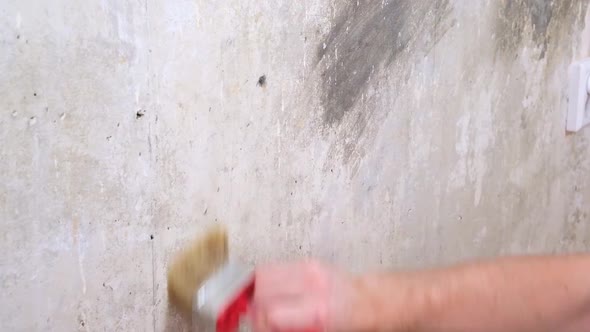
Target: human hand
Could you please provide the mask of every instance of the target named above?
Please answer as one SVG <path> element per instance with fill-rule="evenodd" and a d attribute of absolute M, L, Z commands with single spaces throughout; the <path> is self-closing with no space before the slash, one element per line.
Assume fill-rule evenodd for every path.
<path fill-rule="evenodd" d="M 313 261 L 271 265 L 256 268 L 256 288 L 253 303 L 253 323 L 256 331 L 263 332 L 326 331 L 349 331 L 362 329 L 363 320 L 367 318 L 358 316 L 358 310 L 363 307 L 363 295 L 356 279 L 347 274 Z"/>

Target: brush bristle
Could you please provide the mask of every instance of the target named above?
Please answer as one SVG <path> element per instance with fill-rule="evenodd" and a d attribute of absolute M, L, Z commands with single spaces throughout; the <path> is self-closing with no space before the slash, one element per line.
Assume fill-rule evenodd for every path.
<path fill-rule="evenodd" d="M 195 293 L 204 281 L 226 263 L 228 258 L 228 251 L 227 230 L 222 226 L 218 225 L 209 229 L 204 235 L 200 236 L 188 247 L 177 256 L 168 270 L 168 287 L 169 297 L 172 303 L 178 307 L 181 311 L 187 314 L 192 311 L 192 305 L 193 297 Z"/>

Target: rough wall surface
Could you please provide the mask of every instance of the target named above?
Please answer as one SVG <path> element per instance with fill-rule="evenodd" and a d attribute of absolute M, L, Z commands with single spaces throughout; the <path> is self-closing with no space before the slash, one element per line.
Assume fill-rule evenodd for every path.
<path fill-rule="evenodd" d="M 169 257 L 209 222 L 222 221 L 230 225 L 232 254 L 248 262 L 315 256 L 354 270 L 427 266 L 490 255 L 590 250 L 590 129 L 575 135 L 565 135 L 567 65 L 590 54 L 590 23 L 587 0 L 535 1 L 392 0 L 374 1 L 303 0 L 299 1 L 210 0 L 60 1 L 5 0 L 0 5 L 0 265 L 2 330 L 60 330 L 153 331 L 187 329 L 174 313 L 168 311 L 165 274 Z"/>

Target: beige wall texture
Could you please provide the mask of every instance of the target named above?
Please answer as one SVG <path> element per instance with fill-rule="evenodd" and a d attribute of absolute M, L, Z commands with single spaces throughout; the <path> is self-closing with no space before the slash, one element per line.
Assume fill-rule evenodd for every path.
<path fill-rule="evenodd" d="M 503 254 L 550 253 L 590 250 L 590 128 L 572 136 L 565 133 L 568 65 L 590 55 L 590 19 L 587 1 L 481 0 L 358 0 L 229 0 L 53 1 L 7 0 L 0 2 L 0 166 L 0 322 L 2 331 L 155 331 L 187 329 L 174 312 L 168 312 L 166 269 L 171 256 L 210 222 L 229 224 L 233 257 L 249 263 L 314 256 L 355 271 L 429 266 Z"/>

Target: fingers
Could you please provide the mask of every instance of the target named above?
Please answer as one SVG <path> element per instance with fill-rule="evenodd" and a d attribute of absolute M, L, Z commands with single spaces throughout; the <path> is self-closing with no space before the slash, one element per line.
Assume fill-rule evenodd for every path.
<path fill-rule="evenodd" d="M 268 324 L 274 331 L 304 331 L 313 327 L 317 324 L 316 303 L 308 299 L 302 299 L 302 300 L 283 303 L 282 305 L 274 307 L 268 312 L 267 317 Z"/>
<path fill-rule="evenodd" d="M 328 293 L 327 288 L 327 272 L 323 267 L 307 262 L 261 266 L 257 268 L 255 278 L 256 285 L 251 316 L 256 331 L 263 332 L 287 332 L 308 331 L 314 327 L 321 326 L 322 310 L 326 306 Z"/>
<path fill-rule="evenodd" d="M 315 300 L 310 298 L 293 298 L 275 302 L 272 306 L 265 308 L 257 307 L 253 314 L 254 325 L 257 332 L 288 332 L 305 331 L 318 326 L 317 313 L 317 304 Z"/>
<path fill-rule="evenodd" d="M 264 301 L 279 297 L 288 297 L 297 296 L 305 292 L 306 286 L 306 279 L 304 275 L 305 265 L 298 263 L 292 264 L 270 265 L 257 268 L 255 277 L 256 281 L 256 286 L 255 301 Z"/>

